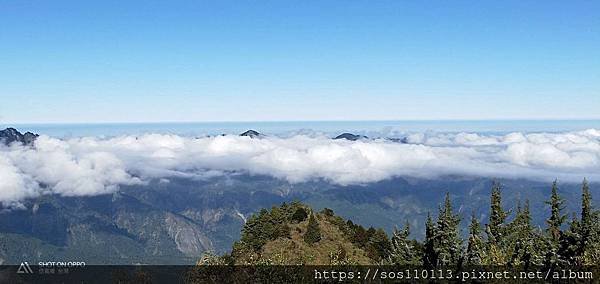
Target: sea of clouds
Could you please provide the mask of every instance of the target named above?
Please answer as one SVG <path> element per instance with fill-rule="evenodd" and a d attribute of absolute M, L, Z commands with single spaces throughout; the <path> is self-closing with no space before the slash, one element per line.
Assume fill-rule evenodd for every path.
<path fill-rule="evenodd" d="M 331 139 L 324 136 L 299 135 L 291 137 L 265 137 L 260 139 L 231 135 L 200 138 L 185 137 L 176 135 L 149 134 L 138 136 L 122 136 L 110 138 L 89 137 L 61 139 L 41 135 L 32 146 L 13 145 L 0 147 L 0 204 L 10 207 L 19 206 L 22 200 L 44 194 L 59 194 L 65 196 L 87 196 L 114 192 L 121 185 L 143 184 L 153 179 L 167 179 L 171 177 L 205 178 L 234 173 L 246 173 L 256 175 L 267 175 L 294 183 L 315 179 L 321 179 L 341 185 L 368 183 L 399 176 L 434 178 L 446 175 L 458 175 L 549 180 L 557 178 L 563 181 L 579 182 L 585 177 L 595 181 L 600 180 L 600 130 L 591 129 L 587 131 L 559 133 L 513 133 L 505 135 L 484 135 L 472 133 L 446 134 L 420 133 L 407 135 L 407 145 L 383 139 L 352 141 Z"/>

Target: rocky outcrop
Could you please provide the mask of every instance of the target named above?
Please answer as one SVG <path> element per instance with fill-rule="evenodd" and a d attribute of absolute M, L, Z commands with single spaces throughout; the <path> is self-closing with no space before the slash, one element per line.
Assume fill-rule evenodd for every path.
<path fill-rule="evenodd" d="M 32 145 L 36 138 L 40 135 L 29 132 L 23 134 L 14 128 L 7 128 L 0 131 L 0 143 L 5 145 L 9 145 L 13 143 L 20 143 L 24 145 Z"/>

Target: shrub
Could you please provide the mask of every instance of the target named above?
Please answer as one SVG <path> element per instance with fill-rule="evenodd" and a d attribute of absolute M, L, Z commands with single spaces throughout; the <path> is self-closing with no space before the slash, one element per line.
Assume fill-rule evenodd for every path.
<path fill-rule="evenodd" d="M 321 240 L 321 234 L 319 226 L 314 216 L 314 215 L 311 214 L 308 223 L 307 230 L 304 236 L 304 241 L 309 244 L 313 244 Z"/>
<path fill-rule="evenodd" d="M 305 221 L 308 216 L 308 211 L 304 208 L 300 207 L 294 212 L 291 218 L 295 223 L 297 223 Z"/>

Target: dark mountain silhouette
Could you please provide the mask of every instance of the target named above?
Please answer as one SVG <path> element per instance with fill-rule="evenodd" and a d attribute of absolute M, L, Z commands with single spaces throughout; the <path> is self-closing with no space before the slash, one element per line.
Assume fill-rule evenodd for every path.
<path fill-rule="evenodd" d="M 343 133 L 332 139 L 336 140 L 341 139 L 345 139 L 351 141 L 356 141 L 360 139 L 368 139 L 368 137 L 366 136 L 361 135 L 357 135 L 350 133 Z"/>
<path fill-rule="evenodd" d="M 263 136 L 264 135 L 254 130 L 248 130 L 239 135 L 242 136 L 246 136 L 252 138 L 259 138 Z"/>
<path fill-rule="evenodd" d="M 14 128 L 7 128 L 0 131 L 0 143 L 7 145 L 9 145 L 15 142 L 18 142 L 25 145 L 32 145 L 35 139 L 40 135 L 29 132 L 23 134 Z"/>

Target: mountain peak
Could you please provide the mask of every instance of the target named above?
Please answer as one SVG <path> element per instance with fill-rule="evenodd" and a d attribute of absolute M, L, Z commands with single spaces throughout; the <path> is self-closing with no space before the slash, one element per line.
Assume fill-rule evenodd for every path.
<path fill-rule="evenodd" d="M 24 145 L 31 145 L 39 135 L 29 132 L 23 133 L 25 134 L 20 133 L 17 129 L 13 128 L 7 128 L 0 131 L 0 143 L 5 145 L 9 145 L 15 142 L 18 142 Z"/>
<path fill-rule="evenodd" d="M 250 129 L 251 130 L 248 130 L 239 135 L 240 136 L 246 136 L 252 138 L 259 138 L 263 136 L 262 134 L 254 130 Z"/>
<path fill-rule="evenodd" d="M 333 138 L 334 140 L 345 139 L 351 141 L 356 141 L 360 139 L 368 139 L 368 137 L 366 136 L 361 135 L 357 135 L 350 133 L 343 133 Z"/>

